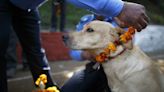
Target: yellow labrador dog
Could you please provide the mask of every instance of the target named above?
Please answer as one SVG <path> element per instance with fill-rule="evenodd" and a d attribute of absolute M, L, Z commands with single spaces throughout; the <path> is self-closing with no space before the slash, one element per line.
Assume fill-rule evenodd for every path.
<path fill-rule="evenodd" d="M 133 46 L 132 41 L 127 42 L 129 43 L 118 45 L 117 48 L 116 52 L 111 53 L 110 56 L 114 58 L 107 60 L 107 62 L 103 63 L 102 64 L 105 72 L 108 79 L 108 83 L 111 88 L 112 92 L 164 92 L 164 70 L 161 69 L 164 67 L 164 62 L 154 62 L 146 55 L 136 46 Z M 68 46 L 73 49 L 85 50 L 89 51 L 94 54 L 98 54 L 104 50 L 109 43 L 113 43 L 119 39 L 119 35 L 121 34 L 123 30 L 116 28 L 114 28 L 111 24 L 107 22 L 97 21 L 92 21 L 86 25 L 82 31 L 78 32 L 71 32 L 69 33 Z"/>

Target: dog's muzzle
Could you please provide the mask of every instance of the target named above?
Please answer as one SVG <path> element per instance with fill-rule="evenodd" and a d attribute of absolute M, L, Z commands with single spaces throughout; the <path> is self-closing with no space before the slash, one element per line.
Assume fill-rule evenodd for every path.
<path fill-rule="evenodd" d="M 68 39 L 69 41 L 69 37 L 68 33 L 63 33 L 62 39 L 65 44 L 66 46 L 67 44 Z"/>

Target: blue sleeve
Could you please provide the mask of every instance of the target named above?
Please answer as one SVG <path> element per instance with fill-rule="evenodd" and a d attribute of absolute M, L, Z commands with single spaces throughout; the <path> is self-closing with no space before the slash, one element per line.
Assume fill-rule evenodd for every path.
<path fill-rule="evenodd" d="M 71 57 L 73 60 L 82 61 L 83 60 L 81 56 L 82 51 L 80 50 L 71 50 L 69 53 Z"/>
<path fill-rule="evenodd" d="M 123 7 L 124 3 L 122 0 L 66 0 L 69 2 L 77 6 L 78 7 L 87 9 L 92 11 L 98 14 L 110 17 L 114 17 L 118 15 L 121 11 Z"/>

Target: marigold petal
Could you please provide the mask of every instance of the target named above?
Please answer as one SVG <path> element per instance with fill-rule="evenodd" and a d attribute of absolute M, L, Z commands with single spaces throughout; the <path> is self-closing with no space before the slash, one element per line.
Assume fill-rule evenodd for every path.
<path fill-rule="evenodd" d="M 106 48 L 104 49 L 104 53 L 109 54 L 110 53 L 110 49 Z"/>
<path fill-rule="evenodd" d="M 110 43 L 108 47 L 111 51 L 116 51 L 116 47 L 114 43 Z"/>
<path fill-rule="evenodd" d="M 49 87 L 47 88 L 47 92 L 60 92 L 57 88 L 56 86 L 52 86 L 54 87 Z"/>
<path fill-rule="evenodd" d="M 35 82 L 36 85 L 39 85 L 40 81 L 40 78 L 38 78 Z"/>
<path fill-rule="evenodd" d="M 127 41 L 126 38 L 120 38 L 120 41 L 124 43 L 128 42 Z"/>
<path fill-rule="evenodd" d="M 134 34 L 135 32 L 135 28 L 134 27 L 130 27 L 129 26 L 128 31 L 130 34 Z"/>
<path fill-rule="evenodd" d="M 96 61 L 101 63 L 105 60 L 99 55 L 97 56 L 96 57 Z"/>

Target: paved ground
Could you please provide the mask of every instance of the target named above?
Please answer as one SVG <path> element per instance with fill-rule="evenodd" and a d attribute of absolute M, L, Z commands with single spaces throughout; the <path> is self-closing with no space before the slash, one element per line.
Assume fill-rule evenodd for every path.
<path fill-rule="evenodd" d="M 52 69 L 52 74 L 53 78 L 57 83 L 60 86 L 62 86 L 65 81 L 67 81 L 68 78 L 72 75 L 73 71 L 78 71 L 80 69 L 84 68 L 84 66 L 86 62 L 82 62 L 68 61 L 57 61 L 53 62 L 49 62 Z M 19 65 L 18 66 L 18 70 L 17 68 L 16 76 L 13 78 L 8 80 L 8 86 L 9 92 L 32 92 L 33 89 L 35 89 L 30 72 L 31 71 L 25 70 L 27 71 L 23 71 L 21 67 L 23 66 Z"/>
<path fill-rule="evenodd" d="M 83 69 L 86 62 L 82 62 L 68 61 L 56 61 L 54 62 L 50 62 L 50 65 L 52 69 L 52 74 L 53 78 L 57 83 L 60 87 L 68 80 L 75 70 L 76 71 Z M 13 78 L 8 80 L 8 86 L 9 92 L 33 92 L 31 91 L 35 89 L 35 88 L 33 84 L 32 78 L 30 72 L 31 71 L 25 71 L 21 70 L 21 65 L 19 65 L 17 71 L 16 76 Z"/>

